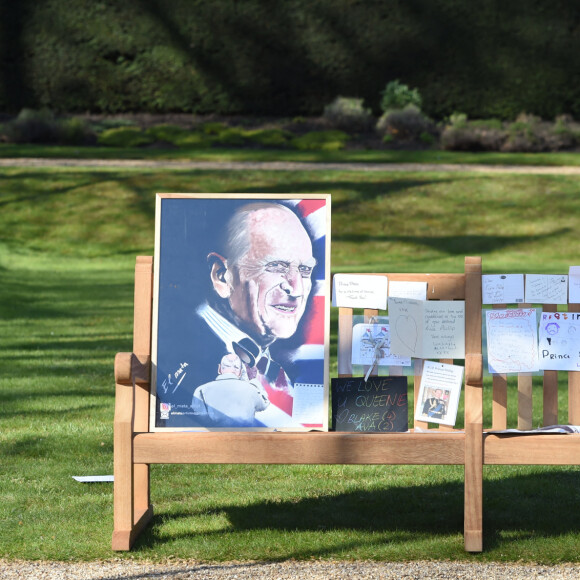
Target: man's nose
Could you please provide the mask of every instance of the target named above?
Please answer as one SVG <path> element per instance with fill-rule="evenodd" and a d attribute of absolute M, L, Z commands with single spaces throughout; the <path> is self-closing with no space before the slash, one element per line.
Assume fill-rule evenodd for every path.
<path fill-rule="evenodd" d="M 288 295 L 295 296 L 299 296 L 303 295 L 304 288 L 303 283 L 303 278 L 298 268 L 290 267 L 287 273 L 283 274 L 283 279 L 280 286 Z"/>

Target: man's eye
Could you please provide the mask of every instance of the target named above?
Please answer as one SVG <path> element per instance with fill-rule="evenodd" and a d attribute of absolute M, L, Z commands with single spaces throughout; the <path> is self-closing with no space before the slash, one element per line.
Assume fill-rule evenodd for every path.
<path fill-rule="evenodd" d="M 275 273 L 279 273 L 286 274 L 289 270 L 290 265 L 288 262 L 278 261 L 274 261 L 276 262 L 271 262 L 267 264 L 265 268 L 267 272 Z"/>
<path fill-rule="evenodd" d="M 304 265 L 300 265 L 298 269 L 300 273 L 303 278 L 310 278 L 313 268 L 309 266 Z"/>

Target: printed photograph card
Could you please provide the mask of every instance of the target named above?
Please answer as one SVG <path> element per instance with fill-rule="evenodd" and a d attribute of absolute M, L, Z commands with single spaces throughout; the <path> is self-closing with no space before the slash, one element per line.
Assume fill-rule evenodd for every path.
<path fill-rule="evenodd" d="M 453 365 L 427 360 L 424 364 L 415 414 L 415 420 L 437 423 L 451 426 L 455 425 L 463 380 L 464 366 Z"/>
<path fill-rule="evenodd" d="M 489 310 L 485 311 L 486 321 L 486 332 L 488 367 L 489 373 L 501 373 L 534 372 L 539 370 L 538 357 L 537 313 L 535 308 L 519 308 L 517 309 Z"/>
<path fill-rule="evenodd" d="M 580 313 L 553 313 L 543 312 L 540 317 L 538 346 L 539 364 L 541 370 L 552 370 L 575 371 L 580 370 Z"/>
<path fill-rule="evenodd" d="M 151 430 L 328 430 L 330 274 L 330 195 L 220 194 L 158 194 L 156 208 L 152 363 Z"/>
<path fill-rule="evenodd" d="M 405 357 L 428 358 L 451 358 L 460 359 L 465 358 L 465 303 L 461 301 L 423 301 L 401 298 L 389 298 L 388 303 L 391 339 L 391 354 Z"/>

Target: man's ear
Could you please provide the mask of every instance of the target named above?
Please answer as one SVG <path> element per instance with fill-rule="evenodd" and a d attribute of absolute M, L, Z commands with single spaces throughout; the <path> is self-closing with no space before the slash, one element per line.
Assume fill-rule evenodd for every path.
<path fill-rule="evenodd" d="M 207 258 L 210 269 L 210 276 L 213 287 L 216 292 L 220 297 L 226 299 L 230 297 L 231 289 L 226 279 L 227 267 L 227 262 L 224 257 L 212 251 Z"/>

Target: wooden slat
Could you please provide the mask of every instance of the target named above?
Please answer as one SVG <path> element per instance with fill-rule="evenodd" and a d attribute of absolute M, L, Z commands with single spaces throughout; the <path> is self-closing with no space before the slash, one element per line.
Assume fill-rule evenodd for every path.
<path fill-rule="evenodd" d="M 417 434 L 324 432 L 293 433 L 271 432 L 157 432 L 136 434 L 134 438 L 134 463 L 141 463 L 302 464 L 462 464 L 464 460 L 464 434 L 426 433 Z"/>
<path fill-rule="evenodd" d="M 558 371 L 544 371 L 543 384 L 543 426 L 555 425 L 559 423 L 558 418 Z M 545 312 L 557 312 L 557 305 L 553 304 L 547 304 L 542 307 Z"/>
<path fill-rule="evenodd" d="M 153 288 L 153 260 L 151 256 L 139 256 L 136 260 L 135 273 L 134 312 L 133 352 L 138 355 L 141 360 L 146 357 L 151 357 L 152 310 Z M 140 383 L 135 393 L 135 430 L 140 432 L 148 430 L 149 416 L 150 383 Z"/>
<path fill-rule="evenodd" d="M 483 451 L 482 443 L 483 403 L 481 345 L 481 314 L 482 300 L 481 279 L 482 269 L 481 258 L 473 257 L 466 257 L 465 262 L 466 281 L 465 286 L 465 317 L 466 321 L 465 332 L 466 361 L 465 406 L 465 459 L 464 472 L 465 476 L 464 507 L 464 546 L 467 551 L 478 552 L 483 549 Z"/>
<path fill-rule="evenodd" d="M 580 434 L 528 435 L 497 435 L 487 434 L 484 439 L 484 463 L 488 465 L 580 465 Z"/>
<path fill-rule="evenodd" d="M 363 273 L 366 275 L 374 275 L 387 276 L 390 281 L 427 282 L 427 299 L 432 300 L 465 300 L 465 275 L 457 273 L 434 273 L 430 274 L 404 273 Z"/>
<path fill-rule="evenodd" d="M 115 397 L 114 436 L 114 531 L 112 543 L 113 550 L 130 550 L 130 541 L 134 520 L 134 480 L 132 444 L 133 404 L 134 388 L 130 385 L 117 383 Z M 130 366 L 131 353 L 123 353 L 117 355 L 115 365 L 124 367 Z"/>
<path fill-rule="evenodd" d="M 379 311 L 376 309 L 364 309 L 364 323 L 367 324 L 374 322 L 376 323 L 376 318 L 378 317 Z M 379 376 L 379 371 L 378 364 L 375 364 L 370 373 L 370 376 Z M 369 365 L 363 366 L 363 374 L 365 377 L 369 369 Z"/>
<path fill-rule="evenodd" d="M 135 274 L 133 350 L 140 358 L 151 357 L 153 278 L 153 258 L 149 256 L 140 256 L 136 258 Z M 134 475 L 134 503 L 136 512 L 146 512 L 151 510 L 150 501 L 150 471 L 148 465 L 135 466 Z M 137 384 L 135 388 L 135 402 L 134 431 L 141 432 L 149 430 L 150 394 L 150 382 Z"/>
<path fill-rule="evenodd" d="M 454 431 L 454 427 L 455 426 L 439 424 L 441 425 L 438 425 L 438 430 L 443 431 Z M 453 359 L 439 359 L 439 363 L 440 362 L 444 364 L 448 364 L 452 365 L 454 363 Z"/>
<path fill-rule="evenodd" d="M 340 307 L 338 315 L 338 377 L 348 377 L 352 376 L 352 359 L 353 309 Z"/>
<path fill-rule="evenodd" d="M 150 474 L 149 465 L 145 464 L 134 465 L 132 441 L 133 430 L 148 431 L 149 417 L 150 383 L 141 379 L 131 385 L 117 384 L 116 390 L 114 430 L 114 529 L 112 539 L 112 550 L 129 550 L 140 530 L 152 517 L 153 509 L 150 503 Z M 135 275 L 133 351 L 137 358 L 128 353 L 116 356 L 116 376 L 128 373 L 117 370 L 121 367 L 132 368 L 131 358 L 150 362 L 151 352 L 151 333 L 153 282 L 153 261 L 151 256 L 141 256 L 136 259 Z"/>
<path fill-rule="evenodd" d="M 423 421 L 415 420 L 415 416 L 418 405 L 420 404 L 419 397 L 420 386 L 424 363 L 424 359 L 414 359 L 412 362 L 414 370 L 413 386 L 414 390 L 414 409 L 411 411 L 413 419 L 412 423 L 414 428 L 424 429 L 428 429 L 429 425 L 428 422 Z"/>
<path fill-rule="evenodd" d="M 492 429 L 507 429 L 507 374 L 492 374 L 492 388 L 493 392 L 492 399 Z M 506 309 L 508 304 L 497 304 L 492 307 L 494 309 Z"/>
<path fill-rule="evenodd" d="M 568 384 L 569 391 L 568 395 L 569 401 L 569 405 L 568 420 L 570 425 L 580 425 L 580 372 L 572 371 L 569 374 L 569 386 Z"/>
<path fill-rule="evenodd" d="M 533 428 L 532 413 L 532 378 L 531 374 L 523 374 L 518 375 L 518 429 L 523 430 L 529 430 Z"/>
<path fill-rule="evenodd" d="M 580 425 L 580 371 L 570 371 L 568 378 L 568 422 L 572 425 Z M 580 312 L 580 304 L 569 304 L 569 312 Z"/>
<path fill-rule="evenodd" d="M 529 430 L 533 428 L 533 423 L 532 416 L 533 412 L 532 395 L 532 375 L 529 373 L 520 373 L 518 376 L 518 429 L 523 430 Z M 532 304 L 520 304 L 518 308 L 531 308 Z"/>
<path fill-rule="evenodd" d="M 492 412 L 492 429 L 507 429 L 507 374 L 493 374 L 492 385 L 493 389 Z"/>

